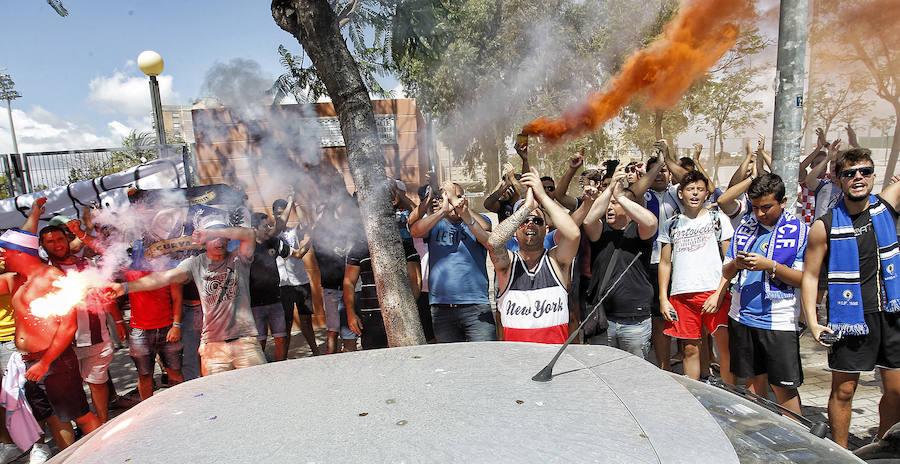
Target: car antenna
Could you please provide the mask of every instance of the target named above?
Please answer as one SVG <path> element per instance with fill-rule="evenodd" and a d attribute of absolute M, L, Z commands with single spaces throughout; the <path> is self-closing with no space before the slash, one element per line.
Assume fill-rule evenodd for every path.
<path fill-rule="evenodd" d="M 612 284 L 605 293 L 595 305 L 593 310 L 587 315 L 577 328 L 560 348 L 550 362 L 539 372 L 532 377 L 532 381 L 545 382 L 552 380 L 552 371 L 555 364 L 565 349 L 569 346 L 576 336 L 582 332 L 586 323 L 599 309 L 602 303 L 613 289 L 632 266 L 639 258 L 643 252 L 638 252 L 625 269 Z"/>

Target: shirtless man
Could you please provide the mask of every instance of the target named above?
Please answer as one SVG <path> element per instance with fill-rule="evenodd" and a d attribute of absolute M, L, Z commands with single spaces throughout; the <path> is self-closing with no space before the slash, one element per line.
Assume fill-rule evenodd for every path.
<path fill-rule="evenodd" d="M 31 302 L 55 290 L 52 283 L 64 274 L 57 269 L 42 263 L 38 255 L 38 243 L 36 235 L 16 229 L 11 229 L 0 236 L 0 246 L 5 252 L 7 270 L 18 273 L 12 300 L 16 328 L 15 341 L 17 350 L 21 353 L 26 366 L 25 392 L 36 419 L 47 421 L 58 447 L 63 450 L 74 442 L 74 435 L 70 423 L 73 419 L 85 433 L 89 433 L 100 425 L 98 418 L 90 411 L 82 385 L 77 359 L 71 345 L 77 325 L 75 311 L 69 311 L 60 315 L 52 314 L 43 318 L 32 313 Z"/>

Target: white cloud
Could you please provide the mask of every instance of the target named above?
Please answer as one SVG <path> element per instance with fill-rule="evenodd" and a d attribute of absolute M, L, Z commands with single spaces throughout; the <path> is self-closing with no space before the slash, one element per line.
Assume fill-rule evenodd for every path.
<path fill-rule="evenodd" d="M 121 132 L 127 130 L 126 135 L 132 129 L 116 121 L 108 124 L 109 133 L 99 133 L 89 126 L 79 125 L 62 119 L 39 106 L 33 106 L 27 111 L 16 109 L 12 111 L 19 151 L 24 152 L 32 152 L 75 149 L 113 147 L 121 146 Z M 8 118 L 4 115 L 0 119 L 0 153 L 10 153 L 12 149 L 12 140 L 10 135 Z"/>
<path fill-rule="evenodd" d="M 150 92 L 147 77 L 130 77 L 123 73 L 117 71 L 111 76 L 93 78 L 89 84 L 88 103 L 99 112 L 115 114 L 136 115 L 145 115 L 151 113 Z M 174 104 L 178 102 L 180 96 L 172 91 L 173 79 L 171 75 L 162 75 L 157 77 L 159 82 L 162 104 Z"/>
<path fill-rule="evenodd" d="M 132 127 L 127 126 L 118 121 L 115 120 L 108 123 L 107 125 L 111 133 L 116 137 L 123 138 L 129 135 L 133 131 Z"/>

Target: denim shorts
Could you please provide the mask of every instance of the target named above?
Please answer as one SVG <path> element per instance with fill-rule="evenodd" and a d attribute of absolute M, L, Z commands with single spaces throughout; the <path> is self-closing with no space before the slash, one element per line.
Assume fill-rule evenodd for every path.
<path fill-rule="evenodd" d="M 155 329 L 144 329 L 132 328 L 130 334 L 129 353 L 135 364 L 140 376 L 153 375 L 156 355 L 159 354 L 165 368 L 175 370 L 181 370 L 182 364 L 183 343 L 180 339 L 176 342 L 167 342 L 166 337 L 171 326 Z"/>
<path fill-rule="evenodd" d="M 438 343 L 489 341 L 497 340 L 495 320 L 490 304 L 431 304 L 434 332 Z"/>
<path fill-rule="evenodd" d="M 266 340 L 270 331 L 274 338 L 285 337 L 287 333 L 286 328 L 285 314 L 281 302 L 271 304 L 251 307 L 258 334 L 256 338 L 260 341 Z"/>
<path fill-rule="evenodd" d="M 342 290 L 323 288 L 322 290 L 325 316 L 326 320 L 326 327 L 329 332 L 338 332 L 341 326 L 340 311 L 344 306 L 343 299 L 343 294 Z"/>

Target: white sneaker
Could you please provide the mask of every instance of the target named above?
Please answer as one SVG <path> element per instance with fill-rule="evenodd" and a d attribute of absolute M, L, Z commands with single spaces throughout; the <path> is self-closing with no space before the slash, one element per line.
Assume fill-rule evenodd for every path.
<path fill-rule="evenodd" d="M 24 455 L 24 452 L 19 449 L 16 445 L 12 444 L 3 444 L 0 447 L 0 464 L 7 464 L 11 462 Z"/>
<path fill-rule="evenodd" d="M 52 453 L 49 446 L 45 444 L 41 444 L 35 443 L 32 447 L 30 454 L 29 464 L 41 464 L 49 460 L 52 455 Z"/>

